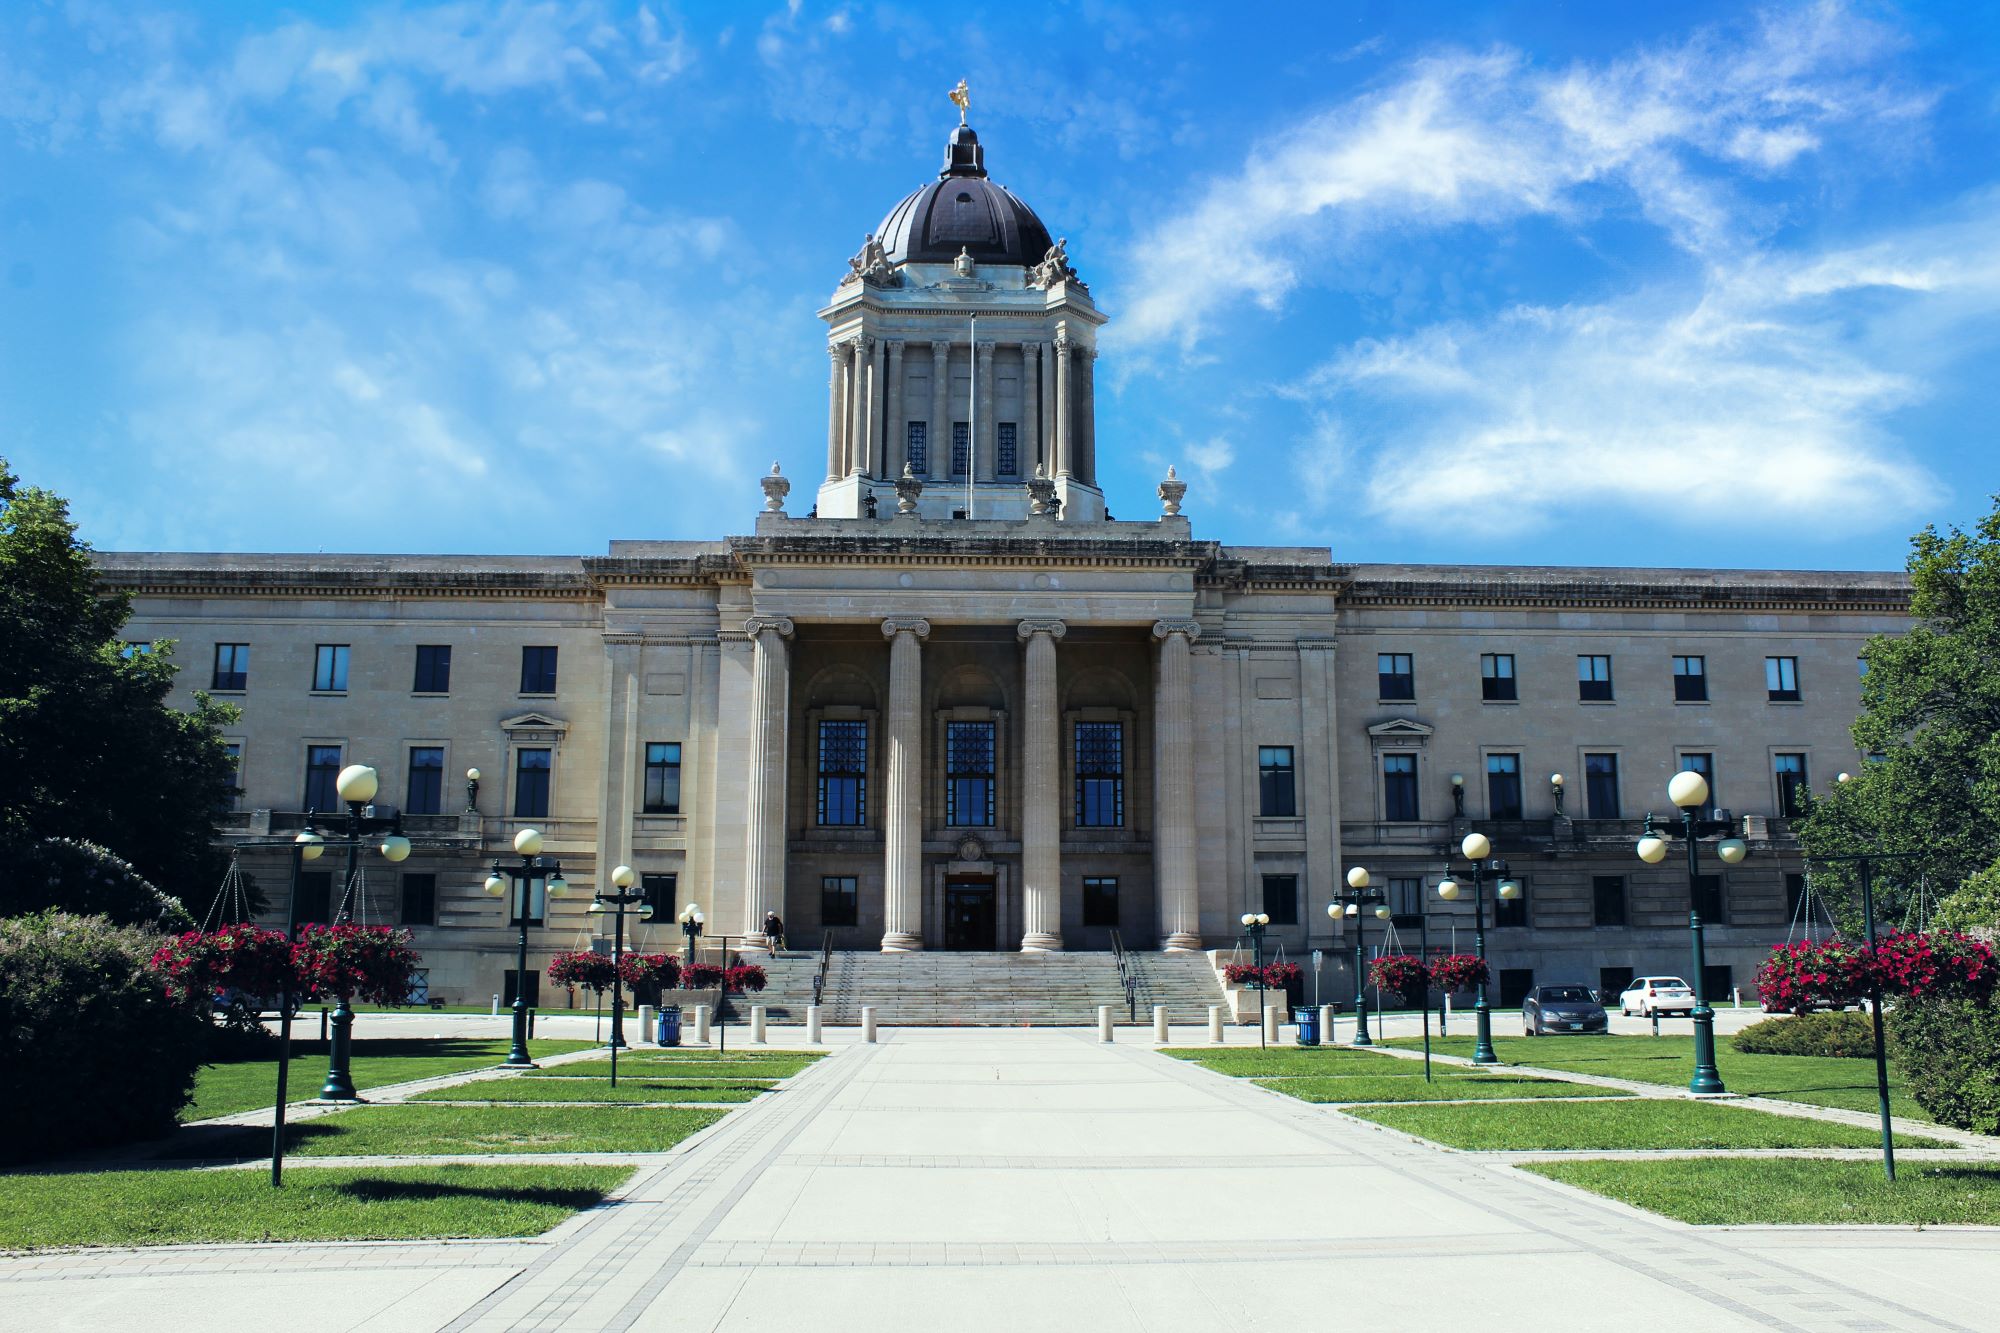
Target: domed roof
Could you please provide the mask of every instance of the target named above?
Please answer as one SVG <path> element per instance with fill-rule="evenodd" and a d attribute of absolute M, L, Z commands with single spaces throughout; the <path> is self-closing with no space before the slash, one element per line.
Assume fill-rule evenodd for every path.
<path fill-rule="evenodd" d="M 961 124 L 953 131 L 939 179 L 916 190 L 893 207 L 875 232 L 889 263 L 951 263 L 963 250 L 978 262 L 1032 266 L 1040 262 L 1052 245 L 1051 235 L 1033 210 L 1007 189 L 989 179 L 983 164 L 983 150 L 973 129 Z"/>

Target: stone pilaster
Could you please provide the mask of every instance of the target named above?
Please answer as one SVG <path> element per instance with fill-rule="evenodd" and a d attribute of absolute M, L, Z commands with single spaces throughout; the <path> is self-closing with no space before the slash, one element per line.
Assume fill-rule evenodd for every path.
<path fill-rule="evenodd" d="M 931 630 L 923 619 L 889 619 L 882 622 L 882 632 L 891 645 L 886 737 L 885 872 L 885 931 L 881 946 L 884 952 L 914 951 L 923 948 L 921 864 L 923 760 L 921 689 L 921 642 Z"/>
<path fill-rule="evenodd" d="M 888 342 L 888 357 L 887 401 L 885 405 L 885 436 L 881 476 L 888 479 L 899 477 L 902 471 L 907 447 L 907 415 L 903 359 L 905 342 L 898 339 Z"/>
<path fill-rule="evenodd" d="M 1154 624 L 1153 635 L 1161 643 L 1154 719 L 1158 738 L 1159 771 L 1155 780 L 1156 803 L 1154 837 L 1160 947 L 1170 951 L 1200 950 L 1197 838 L 1195 823 L 1193 735 L 1190 643 L 1200 632 L 1194 620 L 1162 620 Z"/>
<path fill-rule="evenodd" d="M 827 480 L 836 480 L 845 474 L 845 466 L 843 457 L 845 404 L 845 373 L 848 355 L 843 345 L 829 344 L 828 349 L 830 361 L 829 400 L 829 422 Z"/>
<path fill-rule="evenodd" d="M 994 363 L 995 343 L 988 341 L 977 344 L 975 361 L 979 410 L 976 434 L 976 476 L 979 481 L 994 481 L 997 477 L 997 443 Z"/>
<path fill-rule="evenodd" d="M 1098 483 L 1095 464 L 1094 367 L 1096 348 L 1080 345 L 1076 350 L 1074 428 L 1076 437 L 1072 470 L 1081 481 L 1094 486 Z"/>
<path fill-rule="evenodd" d="M 865 386 L 867 382 L 869 340 L 857 336 L 850 345 L 852 353 L 848 376 L 848 437 L 845 452 L 848 475 L 860 475 L 865 465 L 864 453 L 867 419 Z"/>
<path fill-rule="evenodd" d="M 1033 477 L 1037 463 L 1041 462 L 1040 407 L 1039 392 L 1040 344 L 1032 342 L 1021 344 L 1021 380 L 1022 404 L 1018 428 L 1019 472 L 1023 478 Z"/>
<path fill-rule="evenodd" d="M 786 845 L 785 814 L 789 679 L 788 640 L 795 630 L 791 619 L 752 616 L 743 627 L 754 647 L 750 729 L 750 771 L 747 783 L 743 947 L 750 949 L 769 948 L 763 925 L 766 912 L 783 912 Z"/>
<path fill-rule="evenodd" d="M 1054 364 L 1054 346 L 1049 343 L 1040 343 L 1036 348 L 1041 389 L 1040 410 L 1040 444 L 1044 475 L 1052 479 L 1055 474 L 1055 455 L 1057 434 L 1055 409 L 1057 400 Z"/>
<path fill-rule="evenodd" d="M 1074 464 L 1075 437 L 1074 424 L 1074 403 L 1071 360 L 1072 344 L 1066 336 L 1059 336 L 1054 345 L 1056 376 L 1055 439 L 1055 457 L 1053 477 L 1070 477 Z"/>
<path fill-rule="evenodd" d="M 1025 642 L 1023 794 L 1022 804 L 1024 933 L 1021 947 L 1024 952 L 1061 950 L 1061 911 L 1060 804 L 1062 781 L 1055 642 L 1067 632 L 1060 620 L 1030 620 L 1019 623 L 1017 634 Z"/>
<path fill-rule="evenodd" d="M 949 477 L 951 416 L 950 393 L 950 342 L 945 339 L 931 342 L 932 364 L 932 416 L 928 428 L 929 451 L 928 464 L 928 479 L 936 480 Z"/>
<path fill-rule="evenodd" d="M 864 475 L 874 479 L 881 471 L 884 404 L 886 340 L 869 338 L 868 376 L 866 383 L 867 427 L 861 450 Z"/>

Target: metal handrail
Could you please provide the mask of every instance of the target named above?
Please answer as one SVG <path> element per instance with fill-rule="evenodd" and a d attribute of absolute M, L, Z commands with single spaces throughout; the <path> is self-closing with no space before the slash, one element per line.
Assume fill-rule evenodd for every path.
<path fill-rule="evenodd" d="M 1128 999 L 1128 1020 L 1136 1022 L 1136 995 L 1139 982 L 1135 968 L 1122 942 L 1122 933 L 1114 926 L 1110 931 L 1110 940 L 1121 985 Z"/>
<path fill-rule="evenodd" d="M 830 967 L 833 949 L 833 937 L 830 930 L 823 933 L 823 942 L 818 965 L 813 984 L 813 1006 L 819 1006 L 822 1002 L 825 981 Z"/>

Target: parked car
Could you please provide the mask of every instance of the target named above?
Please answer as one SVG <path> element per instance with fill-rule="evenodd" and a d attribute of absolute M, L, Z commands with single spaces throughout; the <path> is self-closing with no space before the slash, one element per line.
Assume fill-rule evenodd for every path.
<path fill-rule="evenodd" d="M 1656 1012 L 1691 1014 L 1696 1004 L 1692 988 L 1682 978 L 1671 976 L 1637 977 L 1620 995 L 1621 1014 L 1648 1016 Z"/>
<path fill-rule="evenodd" d="M 1536 986 L 1524 1000 L 1522 1008 L 1524 1035 L 1531 1037 L 1554 1033 L 1607 1033 L 1608 1015 L 1589 988 L 1579 985 Z"/>

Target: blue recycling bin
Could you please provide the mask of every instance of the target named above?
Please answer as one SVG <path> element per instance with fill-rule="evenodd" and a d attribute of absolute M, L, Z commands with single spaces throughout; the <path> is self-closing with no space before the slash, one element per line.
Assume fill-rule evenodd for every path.
<path fill-rule="evenodd" d="M 1319 1014 L 1317 1009 L 1301 1007 L 1294 1011 L 1297 1028 L 1297 1045 L 1307 1047 L 1320 1045 Z"/>
<path fill-rule="evenodd" d="M 658 1013 L 657 1022 L 657 1044 L 663 1047 L 678 1047 L 681 1043 L 681 1009 L 677 1006 L 662 1006 Z"/>

